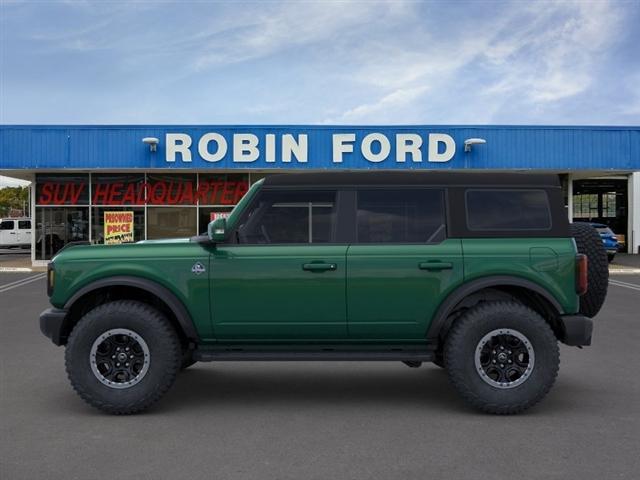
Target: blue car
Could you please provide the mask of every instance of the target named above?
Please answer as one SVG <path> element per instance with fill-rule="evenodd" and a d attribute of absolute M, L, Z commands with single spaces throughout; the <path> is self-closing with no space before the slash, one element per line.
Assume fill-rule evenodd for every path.
<path fill-rule="evenodd" d="M 613 260 L 620 246 L 617 238 L 612 230 L 605 224 L 589 222 L 589 224 L 595 228 L 601 236 L 605 249 L 607 253 L 609 262 Z"/>

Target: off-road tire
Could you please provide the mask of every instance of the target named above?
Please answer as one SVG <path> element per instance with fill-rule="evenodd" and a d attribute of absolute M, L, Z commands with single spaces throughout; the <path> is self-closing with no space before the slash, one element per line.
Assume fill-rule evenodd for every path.
<path fill-rule="evenodd" d="M 608 266 L 608 257 L 600 236 L 595 228 L 585 223 L 571 223 L 571 232 L 576 244 L 579 253 L 584 254 L 588 257 L 588 289 L 586 293 L 580 297 L 580 305 L 579 312 L 588 317 L 594 317 L 600 310 L 605 300 L 607 292 L 609 275 Z"/>
<path fill-rule="evenodd" d="M 536 404 L 546 395 L 554 383 L 559 369 L 559 351 L 557 339 L 547 322 L 536 312 L 517 302 L 502 301 L 483 303 L 469 310 L 457 320 L 451 329 L 445 341 L 444 354 L 445 366 L 451 383 L 467 403 L 483 412 L 495 414 L 516 414 L 524 411 Z M 527 379 L 520 384 L 512 388 L 503 389 L 492 386 L 483 379 L 477 370 L 475 362 L 475 353 L 482 338 L 496 329 L 511 329 L 523 334 L 530 342 L 535 355 L 534 365 Z"/>
<path fill-rule="evenodd" d="M 65 353 L 67 375 L 74 389 L 82 399 L 92 406 L 110 414 L 132 414 L 144 411 L 160 399 L 172 385 L 180 368 L 182 357 L 180 342 L 174 328 L 162 313 L 149 305 L 138 301 L 122 300 L 100 305 L 83 316 L 74 327 L 69 337 Z M 129 329 L 141 337 L 148 347 L 150 359 L 147 372 L 139 382 L 127 388 L 116 389 L 103 384 L 93 372 L 90 363 L 90 354 L 93 343 L 103 334 L 112 329 Z"/>

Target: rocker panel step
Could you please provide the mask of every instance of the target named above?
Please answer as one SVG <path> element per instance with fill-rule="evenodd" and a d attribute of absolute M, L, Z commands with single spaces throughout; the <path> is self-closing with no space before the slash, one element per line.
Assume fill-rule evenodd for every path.
<path fill-rule="evenodd" d="M 402 351 L 340 351 L 336 350 L 286 351 L 224 350 L 194 350 L 194 360 L 206 362 L 215 361 L 393 361 L 426 362 L 434 361 L 434 353 L 426 350 Z"/>

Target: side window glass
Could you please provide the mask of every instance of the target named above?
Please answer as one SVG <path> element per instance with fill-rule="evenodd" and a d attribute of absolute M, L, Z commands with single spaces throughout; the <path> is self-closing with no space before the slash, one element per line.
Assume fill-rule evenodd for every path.
<path fill-rule="evenodd" d="M 14 228 L 14 221 L 12 220 L 5 220 L 0 223 L 0 230 L 13 230 Z"/>
<path fill-rule="evenodd" d="M 466 192 L 467 225 L 470 231 L 538 230 L 549 230 L 551 226 L 551 217 L 547 193 L 543 190 L 528 189 L 492 190 L 471 189 Z"/>
<path fill-rule="evenodd" d="M 305 192 L 267 191 L 261 194 L 257 201 L 243 219 L 238 229 L 238 242 L 244 244 L 286 244 L 329 243 L 333 241 L 336 221 L 336 206 L 335 199 L 336 193 L 332 191 Z"/>
<path fill-rule="evenodd" d="M 443 191 L 438 189 L 406 189 L 400 190 L 381 189 L 358 191 L 357 210 L 357 243 L 434 243 L 442 241 L 446 236 Z"/>
<path fill-rule="evenodd" d="M 31 222 L 27 220 L 28 221 L 19 221 L 18 224 L 18 228 L 21 229 L 31 229 Z"/>

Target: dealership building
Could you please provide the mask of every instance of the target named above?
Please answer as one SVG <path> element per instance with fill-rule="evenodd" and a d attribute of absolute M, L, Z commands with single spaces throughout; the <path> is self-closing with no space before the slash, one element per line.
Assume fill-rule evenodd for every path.
<path fill-rule="evenodd" d="M 112 126 L 4 126 L 0 126 L 0 174 L 31 181 L 32 259 L 35 265 L 47 262 L 65 244 L 76 241 L 104 242 L 104 212 L 134 212 L 134 241 L 193 235 L 204 231 L 209 220 L 226 215 L 254 182 L 270 174 L 307 171 L 374 170 L 412 171 L 423 170 L 472 171 L 482 175 L 506 171 L 559 173 L 570 220 L 604 223 L 614 231 L 628 253 L 640 253 L 640 127 L 508 126 L 185 126 L 156 125 Z"/>

